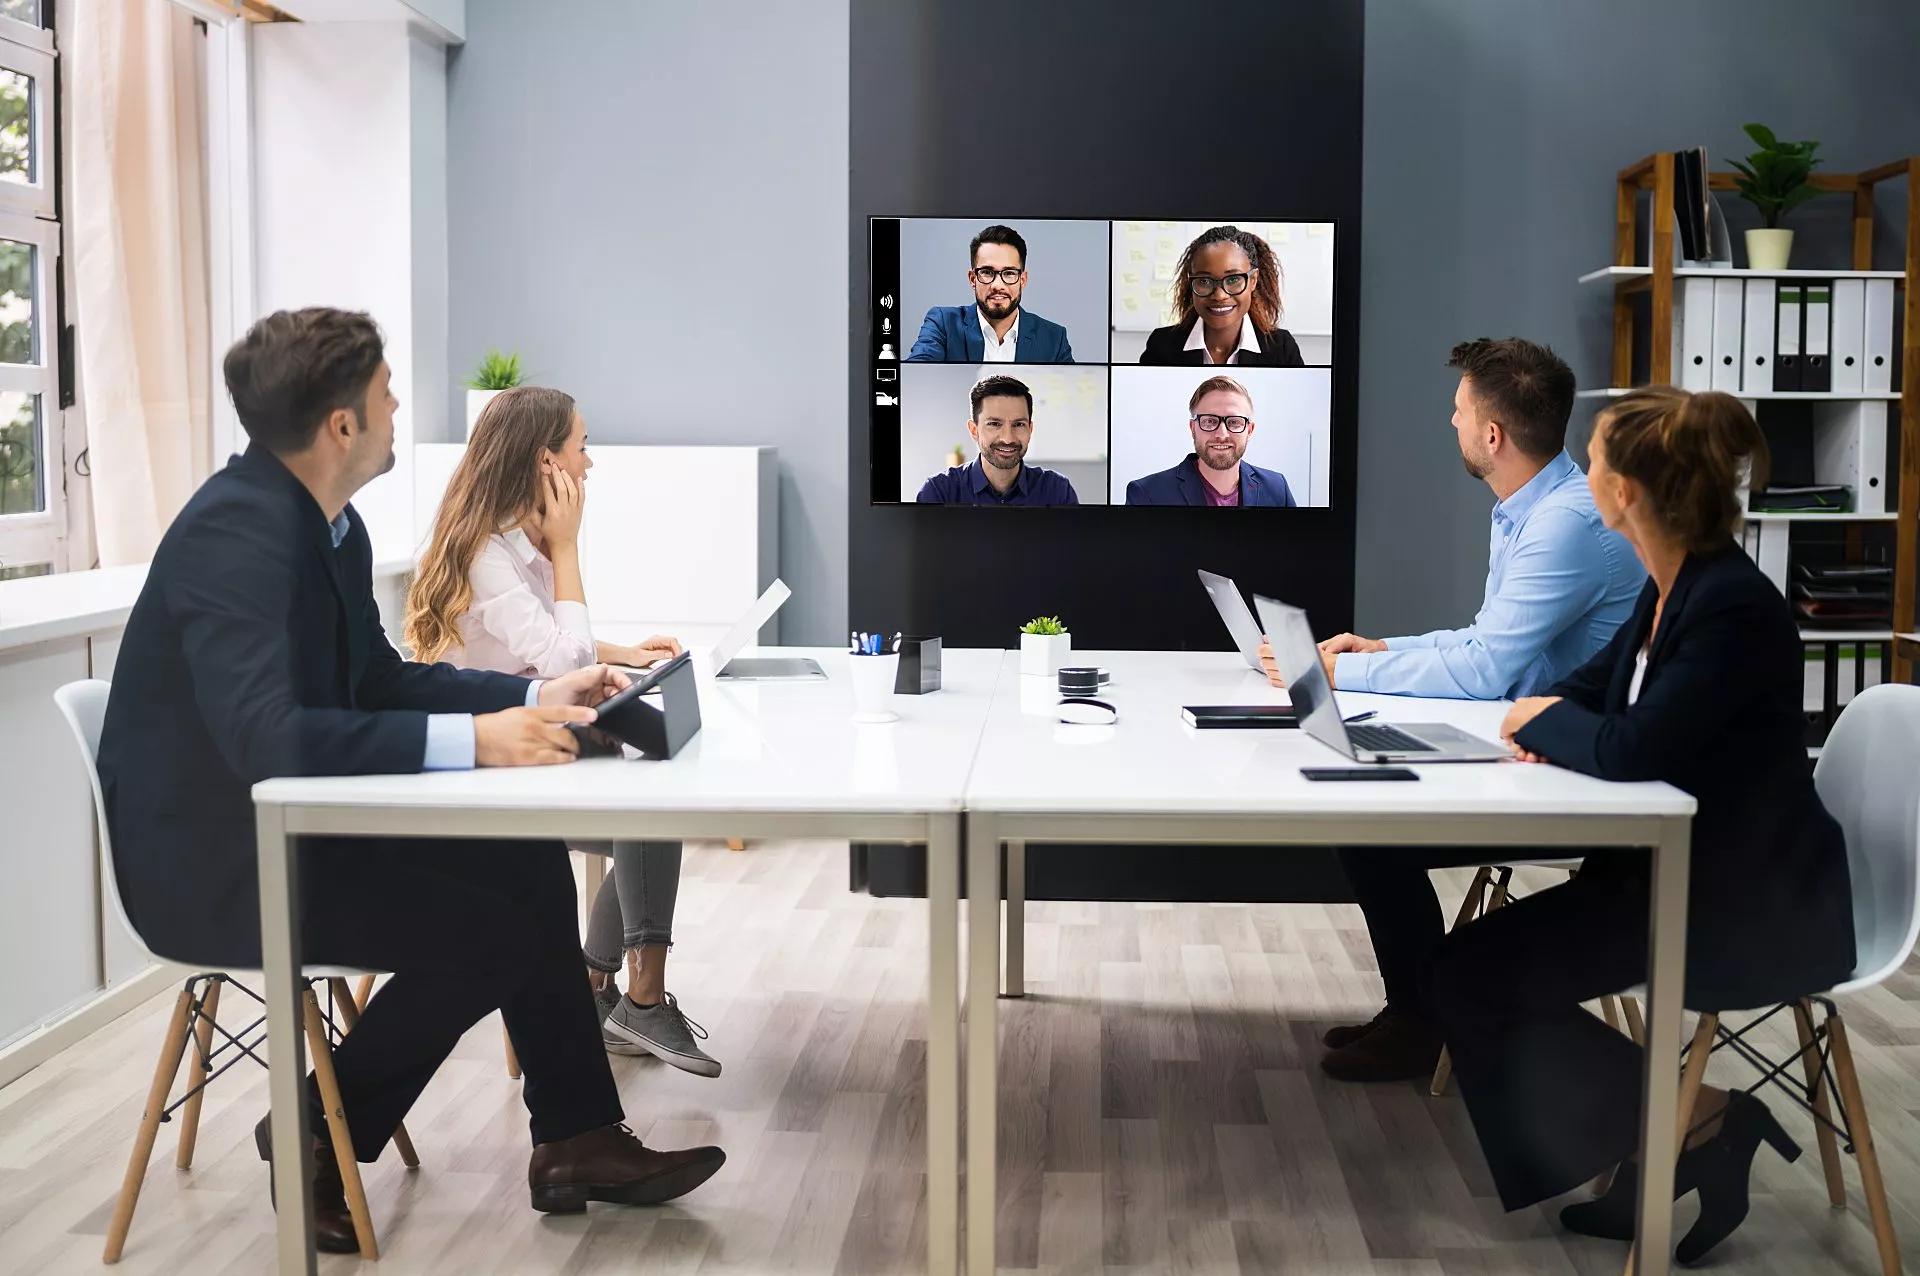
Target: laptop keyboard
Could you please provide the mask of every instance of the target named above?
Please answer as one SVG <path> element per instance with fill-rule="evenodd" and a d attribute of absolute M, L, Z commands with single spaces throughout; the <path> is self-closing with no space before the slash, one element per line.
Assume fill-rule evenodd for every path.
<path fill-rule="evenodd" d="M 1390 725 L 1370 724 L 1355 724 L 1346 727 L 1350 741 L 1357 749 L 1372 752 L 1428 752 L 1435 751 L 1434 747 Z"/>

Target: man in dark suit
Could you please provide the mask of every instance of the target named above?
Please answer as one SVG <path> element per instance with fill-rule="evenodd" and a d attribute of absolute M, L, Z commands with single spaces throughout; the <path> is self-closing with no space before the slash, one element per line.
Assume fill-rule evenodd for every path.
<path fill-rule="evenodd" d="M 380 773 L 569 762 L 578 751 L 568 724 L 592 721 L 592 705 L 627 680 L 602 665 L 543 682 L 404 661 L 386 640 L 371 591 L 371 542 L 349 497 L 393 465 L 393 398 L 378 328 L 363 314 L 315 308 L 265 317 L 225 357 L 225 379 L 251 446 L 199 489 L 163 537 L 125 631 L 98 755 L 118 878 L 133 924 L 158 955 L 207 970 L 259 965 L 260 948 L 252 784 L 279 776 Z M 579 956 L 571 872 L 560 842 L 306 839 L 300 862 L 305 959 L 393 972 L 334 1056 L 354 1153 L 371 1162 L 466 1028 L 500 1008 L 522 1066 L 535 1148 L 529 1175 L 536 1209 L 579 1208 L 589 1199 L 645 1203 L 677 1196 L 707 1179 L 725 1159 L 718 1148 L 654 1152 L 626 1133 Z M 318 1244 L 332 1253 L 356 1248 L 329 1141 L 315 1140 L 315 1190 Z M 325 1115 L 310 1081 L 313 1129 Z"/>
<path fill-rule="evenodd" d="M 1189 427 L 1195 450 L 1173 467 L 1133 480 L 1127 485 L 1126 505 L 1179 505 L 1221 507 L 1243 506 L 1291 508 L 1297 505 L 1284 474 L 1249 464 L 1243 459 L 1256 427 L 1250 394 L 1236 379 L 1217 375 L 1202 382 L 1191 397 Z"/>
<path fill-rule="evenodd" d="M 1028 280 L 1025 240 L 1011 227 L 996 225 L 985 228 L 971 240 L 968 279 L 975 295 L 972 305 L 930 307 L 906 362 L 987 363 L 1006 362 L 1071 364 L 1074 360 L 1065 328 L 1021 308 L 1021 299 Z"/>

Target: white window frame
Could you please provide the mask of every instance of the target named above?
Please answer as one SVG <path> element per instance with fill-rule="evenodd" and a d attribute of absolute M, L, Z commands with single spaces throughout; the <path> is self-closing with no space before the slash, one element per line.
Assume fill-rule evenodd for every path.
<path fill-rule="evenodd" d="M 0 181 L 0 239 L 31 245 L 35 251 L 33 319 L 38 350 L 35 362 L 24 365 L 0 364 L 0 390 L 37 396 L 39 403 L 37 453 L 44 503 L 40 512 L 0 516 L 0 567 L 48 564 L 54 572 L 66 569 L 65 424 L 60 402 L 61 328 L 57 284 L 63 265 L 61 226 L 56 219 L 54 175 L 61 171 L 53 145 L 53 123 L 60 107 L 55 87 L 52 33 L 12 18 L 0 17 L 0 68 L 24 72 L 35 80 L 32 147 L 38 180 L 30 186 Z"/>

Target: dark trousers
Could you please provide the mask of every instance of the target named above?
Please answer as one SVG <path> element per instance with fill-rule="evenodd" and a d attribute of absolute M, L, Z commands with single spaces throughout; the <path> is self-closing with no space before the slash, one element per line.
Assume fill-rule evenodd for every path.
<path fill-rule="evenodd" d="M 1505 1209 L 1514 1211 L 1570 1190 L 1636 1151 L 1640 1130 L 1643 1057 L 1640 1047 L 1582 1007 L 1582 1002 L 1632 986 L 1646 978 L 1648 885 L 1643 871 L 1619 862 L 1602 865 L 1597 857 L 1580 876 L 1517 901 L 1447 935 L 1434 950 L 1424 995 L 1451 1051 L 1453 1070 Z"/>
<path fill-rule="evenodd" d="M 1434 1012 L 1427 1003 L 1426 970 L 1446 932 L 1446 922 L 1429 872 L 1434 869 L 1482 865 L 1498 853 L 1487 848 L 1443 848 L 1365 847 L 1340 850 L 1341 864 L 1365 917 L 1389 1005 L 1401 1012 L 1431 1020 Z"/>
<path fill-rule="evenodd" d="M 361 966 L 392 972 L 333 1056 L 355 1151 L 360 1161 L 373 1161 L 460 1037 L 487 1013 L 500 1009 L 521 1065 L 533 1143 L 559 1140 L 622 1120 L 622 1109 L 605 1053 L 580 951 L 574 885 L 566 850 L 559 842 L 431 839 L 316 839 L 301 843 L 303 957 L 309 963 Z M 313 1091 L 313 1119 L 318 1130 L 321 1107 Z"/>

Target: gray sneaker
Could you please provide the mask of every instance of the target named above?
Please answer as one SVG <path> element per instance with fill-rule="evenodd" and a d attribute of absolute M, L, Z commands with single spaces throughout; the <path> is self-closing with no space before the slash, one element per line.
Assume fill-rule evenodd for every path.
<path fill-rule="evenodd" d="M 709 1037 L 705 1029 L 685 1016 L 673 995 L 668 993 L 661 1004 L 643 1009 L 623 994 L 605 1023 L 602 1034 L 610 1052 L 626 1054 L 651 1054 L 680 1069 L 705 1077 L 719 1077 L 722 1065 L 702 1050 L 695 1040 Z"/>
<path fill-rule="evenodd" d="M 603 1025 L 624 995 L 614 982 L 610 981 L 605 988 L 597 988 L 593 990 L 598 1022 Z"/>

